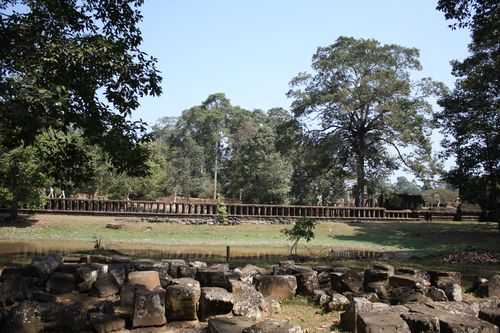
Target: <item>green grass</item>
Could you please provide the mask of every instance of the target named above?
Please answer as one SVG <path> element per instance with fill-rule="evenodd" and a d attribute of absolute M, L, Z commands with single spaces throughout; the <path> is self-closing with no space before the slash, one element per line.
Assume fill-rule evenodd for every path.
<path fill-rule="evenodd" d="M 36 215 L 17 225 L 0 225 L 0 240 L 37 240 L 92 241 L 93 237 L 101 237 L 103 242 L 162 244 L 172 246 L 181 245 L 204 246 L 224 246 L 229 243 L 233 246 L 265 248 L 287 248 L 290 244 L 279 231 L 287 226 L 278 225 L 244 224 L 233 226 L 201 225 L 184 225 L 165 223 L 151 223 L 128 219 L 108 217 L 96 217 L 53 215 Z M 317 225 L 315 231 L 315 238 L 309 243 L 302 242 L 298 245 L 303 254 L 320 254 L 326 251 L 347 249 L 381 251 L 403 251 L 415 256 L 425 256 L 429 254 L 470 248 L 500 251 L 500 240 L 496 223 L 460 222 L 400 222 L 328 223 L 324 222 Z M 123 224 L 123 229 L 115 230 L 104 227 L 109 223 Z"/>

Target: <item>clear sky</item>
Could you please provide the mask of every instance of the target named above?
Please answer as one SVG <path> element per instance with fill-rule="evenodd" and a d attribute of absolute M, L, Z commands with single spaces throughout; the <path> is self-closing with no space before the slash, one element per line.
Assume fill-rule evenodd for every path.
<path fill-rule="evenodd" d="M 436 11 L 436 0 L 231 0 L 146 0 L 143 10 L 144 19 L 141 25 L 143 36 L 143 50 L 156 57 L 163 76 L 163 95 L 156 98 L 144 98 L 139 109 L 132 118 L 143 119 L 151 125 L 164 116 L 179 116 L 183 110 L 199 104 L 212 93 L 224 92 L 233 104 L 250 110 L 257 109 L 267 110 L 273 107 L 283 107 L 288 110 L 292 101 L 285 96 L 289 88 L 288 82 L 300 72 L 309 71 L 312 57 L 318 47 L 333 44 L 340 35 L 358 38 L 373 38 L 383 43 L 391 43 L 419 48 L 423 70 L 419 75 L 431 77 L 452 87 L 454 80 L 449 62 L 453 59 L 462 59 L 466 56 L 469 33 L 465 30 L 451 30 L 442 13 Z"/>

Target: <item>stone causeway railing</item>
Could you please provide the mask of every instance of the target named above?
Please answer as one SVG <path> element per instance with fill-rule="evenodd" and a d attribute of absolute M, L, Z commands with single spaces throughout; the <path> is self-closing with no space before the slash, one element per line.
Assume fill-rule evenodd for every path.
<path fill-rule="evenodd" d="M 81 213 L 139 215 L 172 216 L 213 217 L 217 214 L 217 205 L 212 203 L 201 203 L 123 200 L 100 200 L 65 198 L 51 198 L 48 202 L 44 210 L 50 212 Z M 308 217 L 316 219 L 329 220 L 407 220 L 413 219 L 411 210 L 390 210 L 380 207 L 357 207 L 323 206 L 279 205 L 247 204 L 230 204 L 226 204 L 228 217 L 245 218 L 275 218 L 294 219 L 302 217 Z"/>

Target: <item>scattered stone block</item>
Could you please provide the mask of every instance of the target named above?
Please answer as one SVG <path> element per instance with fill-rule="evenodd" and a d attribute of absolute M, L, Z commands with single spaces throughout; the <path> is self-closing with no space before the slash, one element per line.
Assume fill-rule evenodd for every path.
<path fill-rule="evenodd" d="M 177 321 L 191 321 L 197 319 L 197 306 L 201 292 L 198 284 L 197 289 L 186 284 L 175 284 L 167 287 L 166 292 L 166 301 L 165 303 L 167 320 L 168 322 Z"/>
<path fill-rule="evenodd" d="M 389 298 L 389 293 L 387 290 L 387 283 L 385 282 L 371 282 L 366 285 L 365 285 L 364 289 L 366 292 L 375 293 L 379 299 L 386 300 Z"/>
<path fill-rule="evenodd" d="M 43 324 L 41 320 L 41 316 L 40 309 L 37 303 L 35 302 L 26 301 L 12 308 L 6 317 L 4 323 L 1 328 L 0 332 L 3 333 L 15 332 L 24 333 L 37 333 L 43 331 Z"/>
<path fill-rule="evenodd" d="M 296 293 L 300 295 L 309 296 L 314 294 L 314 290 L 320 289 L 320 287 L 318 279 L 317 272 L 313 270 L 309 270 L 296 274 L 295 275 L 297 283 L 297 288 Z"/>
<path fill-rule="evenodd" d="M 192 261 L 188 263 L 188 265 L 194 268 L 199 269 L 205 269 L 207 268 L 207 264 L 206 262 L 198 261 Z"/>
<path fill-rule="evenodd" d="M 382 312 L 359 312 L 357 319 L 357 332 L 362 333 L 386 332 L 403 333 L 411 333 L 410 329 L 408 325 L 400 316 L 397 312 L 387 311 Z"/>
<path fill-rule="evenodd" d="M 42 302 L 54 303 L 57 302 L 58 298 L 56 295 L 44 292 L 45 291 L 36 290 L 34 292 L 33 290 L 32 299 L 33 301 Z"/>
<path fill-rule="evenodd" d="M 77 290 L 81 292 L 88 292 L 93 284 L 97 279 L 101 273 L 103 274 L 107 272 L 109 266 L 100 264 L 86 264 L 81 266 L 76 270 L 75 274 L 75 278 L 77 285 Z"/>
<path fill-rule="evenodd" d="M 389 285 L 394 288 L 403 287 L 421 288 L 422 287 L 430 286 L 430 285 L 429 281 L 417 276 L 403 275 L 394 275 L 389 278 Z"/>
<path fill-rule="evenodd" d="M 341 323 L 342 327 L 348 331 L 353 332 L 357 332 L 357 318 L 360 313 L 371 312 L 373 311 L 373 303 L 364 298 L 358 297 L 350 297 L 350 305 L 347 311 L 341 314 Z"/>
<path fill-rule="evenodd" d="M 440 332 L 444 333 L 467 332 L 495 333 L 498 333 L 498 327 L 491 323 L 480 319 L 475 317 L 462 316 L 452 315 L 443 315 L 439 316 L 440 328 Z"/>
<path fill-rule="evenodd" d="M 212 316 L 225 314 L 229 313 L 233 310 L 233 306 L 234 302 L 232 294 L 226 290 L 222 288 L 214 287 L 205 287 L 201 289 L 201 295 L 199 303 L 199 307 L 198 316 L 200 321 L 205 321 Z"/>
<path fill-rule="evenodd" d="M 68 305 L 63 305 L 61 308 L 55 307 L 52 313 L 54 322 L 50 325 L 50 329 L 47 331 L 66 332 L 80 332 L 84 331 L 86 326 L 88 315 L 86 310 L 84 306 L 81 302 L 76 302 Z"/>
<path fill-rule="evenodd" d="M 350 306 L 350 302 L 348 298 L 341 294 L 340 294 L 333 292 L 330 296 L 328 302 L 324 305 L 323 306 L 326 311 L 346 311 Z"/>
<path fill-rule="evenodd" d="M 208 329 L 210 333 L 240 333 L 246 328 L 252 325 L 252 323 L 249 319 L 245 318 L 237 317 L 232 318 L 214 318 L 208 320 Z"/>
<path fill-rule="evenodd" d="M 433 333 L 439 333 L 440 331 L 439 321 L 437 317 L 424 314 L 420 313 L 416 313 L 410 312 L 412 313 L 404 313 L 400 314 L 401 318 L 405 321 L 412 332 Z"/>
<path fill-rule="evenodd" d="M 118 264 L 114 263 L 116 264 L 109 264 L 108 267 L 108 273 L 112 274 L 114 277 L 116 281 L 120 286 L 124 284 L 127 279 L 128 266 L 130 265 L 126 264 Z"/>
<path fill-rule="evenodd" d="M 450 283 L 461 285 L 461 273 L 459 272 L 434 271 L 427 271 L 430 277 L 430 279 L 431 285 L 436 287 L 441 288 Z"/>
<path fill-rule="evenodd" d="M 91 313 L 89 320 L 92 326 L 97 333 L 106 333 L 123 330 L 125 327 L 125 320 L 119 316 L 113 314 L 95 313 Z"/>
<path fill-rule="evenodd" d="M 128 308 L 132 308 L 133 306 L 134 297 L 135 291 L 135 285 L 130 283 L 126 283 L 121 286 L 120 291 L 120 305 L 123 307 Z"/>
<path fill-rule="evenodd" d="M 265 321 L 255 324 L 243 330 L 242 333 L 301 333 L 303 332 L 300 326 L 296 325 L 292 325 L 275 320 L 265 320 Z"/>
<path fill-rule="evenodd" d="M 19 302 L 27 299 L 27 288 L 25 280 L 22 276 L 17 275 L 9 276 L 7 280 L 0 284 L 0 305 L 1 307 L 13 305 L 15 302 Z"/>
<path fill-rule="evenodd" d="M 492 309 L 488 309 L 480 310 L 479 313 L 479 318 L 483 320 L 487 321 L 499 327 L 500 327 L 500 307 L 498 308 Z"/>
<path fill-rule="evenodd" d="M 74 290 L 75 284 L 75 278 L 73 274 L 63 273 L 59 273 L 57 272 L 52 274 L 47 282 L 46 287 L 46 291 L 53 294 L 61 294 L 70 292 Z"/>
<path fill-rule="evenodd" d="M 238 301 L 234 303 L 233 310 L 233 314 L 237 316 L 243 316 L 253 320 L 257 320 L 261 319 L 263 315 L 262 312 L 266 307 L 266 303 L 264 298 L 262 294 L 254 289 L 247 289 L 241 296 Z"/>
<path fill-rule="evenodd" d="M 231 285 L 227 276 L 224 267 L 218 267 L 220 268 L 215 268 L 199 269 L 196 274 L 196 278 L 200 283 L 201 287 L 216 287 L 223 288 L 230 291 Z"/>
<path fill-rule="evenodd" d="M 90 295 L 96 296 L 101 298 L 110 296 L 118 294 L 120 290 L 120 287 L 113 274 L 109 273 L 101 274 L 98 278 L 93 284 L 90 290 Z"/>
<path fill-rule="evenodd" d="M 143 285 L 138 284 L 135 289 L 133 313 L 132 318 L 132 327 L 134 328 L 141 327 L 162 326 L 166 324 L 165 309 L 162 305 L 160 292 L 160 288 L 151 291 Z"/>
<path fill-rule="evenodd" d="M 30 265 L 27 269 L 37 277 L 47 277 L 55 271 L 58 266 L 64 264 L 61 256 L 57 254 L 50 254 L 43 258 L 33 258 Z"/>
<path fill-rule="evenodd" d="M 151 291 L 161 286 L 159 277 L 159 273 L 156 271 L 136 271 L 128 273 L 128 281 L 130 284 L 141 285 L 145 286 L 149 290 Z"/>
<path fill-rule="evenodd" d="M 432 300 L 424 295 L 424 293 L 422 290 L 416 289 L 409 287 L 400 287 L 392 289 L 390 296 L 390 300 L 393 305 L 399 304 L 418 303 L 423 303 L 432 302 Z"/>
<path fill-rule="evenodd" d="M 483 283 L 478 286 L 475 295 L 479 297 L 500 297 L 500 275 L 494 275 L 492 278 Z"/>
<path fill-rule="evenodd" d="M 280 275 L 276 276 L 260 276 L 256 281 L 256 289 L 261 292 L 264 297 L 268 298 L 268 297 L 276 300 L 280 300 L 293 297 L 296 293 L 297 286 L 297 282 L 295 276 L 289 275 Z"/>
<path fill-rule="evenodd" d="M 233 296 L 235 303 L 240 299 L 244 292 L 248 290 L 256 290 L 254 285 L 249 283 L 238 280 L 230 279 L 229 282 L 231 284 L 231 288 Z"/>
<path fill-rule="evenodd" d="M 463 297 L 462 289 L 460 285 L 454 283 L 452 284 L 448 284 L 444 289 L 446 295 L 449 301 L 455 301 L 459 302 L 462 301 Z"/>
<path fill-rule="evenodd" d="M 425 296 L 429 298 L 433 301 L 448 301 L 448 297 L 446 295 L 445 291 L 441 289 L 434 287 L 429 287 L 426 292 L 425 295 Z"/>
<path fill-rule="evenodd" d="M 350 292 L 356 293 L 360 290 L 362 286 L 363 280 L 360 274 L 355 272 L 351 270 L 349 270 L 344 273 L 340 273 L 334 272 L 330 274 L 331 289 L 339 293 Z"/>
<path fill-rule="evenodd" d="M 178 278 L 192 278 L 194 279 L 196 275 L 196 273 L 198 269 L 194 267 L 188 266 L 180 266 L 179 265 L 177 274 Z"/>
<path fill-rule="evenodd" d="M 168 274 L 173 278 L 178 278 L 178 269 L 179 267 L 188 266 L 188 265 L 185 260 L 179 259 L 162 259 L 161 262 L 165 264 L 168 264 L 169 268 Z"/>
<path fill-rule="evenodd" d="M 365 286 L 370 283 L 376 283 L 387 282 L 389 278 L 389 272 L 385 270 L 383 270 L 372 268 L 371 268 L 364 270 L 363 281 L 363 282 Z"/>

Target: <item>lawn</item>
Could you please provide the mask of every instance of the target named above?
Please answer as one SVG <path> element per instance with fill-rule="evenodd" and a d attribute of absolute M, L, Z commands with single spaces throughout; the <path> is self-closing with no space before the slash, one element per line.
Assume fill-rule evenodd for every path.
<path fill-rule="evenodd" d="M 223 247 L 228 244 L 235 248 L 253 248 L 257 250 L 281 251 L 288 248 L 290 244 L 280 231 L 287 226 L 281 225 L 245 224 L 233 226 L 203 225 L 187 225 L 145 222 L 140 219 L 93 216 L 55 215 L 38 215 L 31 216 L 23 222 L 16 224 L 0 224 L 0 241 L 66 241 L 92 242 L 95 237 L 101 238 L 104 244 L 146 244 L 152 246 L 168 246 Z M 500 250 L 500 239 L 496 223 L 474 222 L 370 222 L 344 223 L 322 222 L 315 227 L 315 238 L 309 243 L 303 243 L 299 247 L 303 254 L 316 254 L 331 250 L 335 251 L 348 249 L 355 250 L 365 250 L 389 252 L 400 251 L 416 256 L 424 256 L 429 254 L 469 248 L 491 250 Z M 115 230 L 106 228 L 107 224 L 123 224 L 122 229 Z"/>

